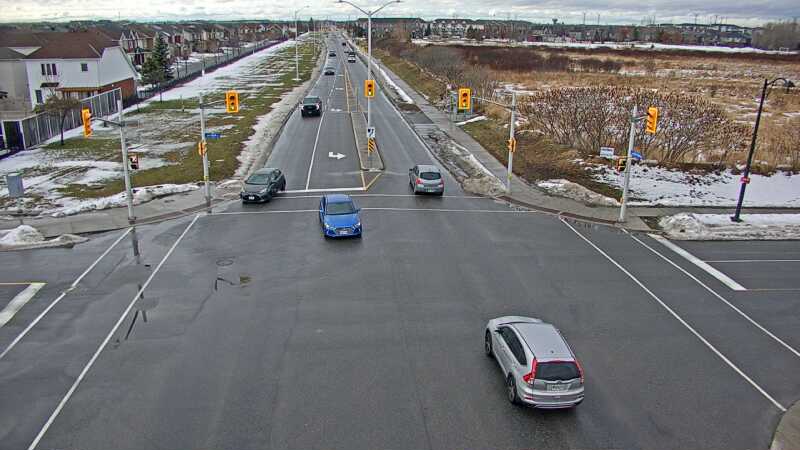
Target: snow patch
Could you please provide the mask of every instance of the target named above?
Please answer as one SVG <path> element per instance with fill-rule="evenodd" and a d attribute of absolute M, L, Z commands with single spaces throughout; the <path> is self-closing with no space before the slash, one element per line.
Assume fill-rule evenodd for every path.
<path fill-rule="evenodd" d="M 800 214 L 749 214 L 741 215 L 742 222 L 732 222 L 729 215 L 719 214 L 707 214 L 682 213 L 662 218 L 658 223 L 670 238 L 682 240 L 775 240 L 800 239 Z"/>
<path fill-rule="evenodd" d="M 102 210 L 114 207 L 122 207 L 127 205 L 127 196 L 125 191 L 111 196 L 87 200 L 70 200 L 66 201 L 64 206 L 52 213 L 52 217 L 63 217 L 89 211 Z M 148 202 L 154 199 L 168 195 L 192 191 L 200 188 L 195 184 L 163 184 L 165 185 L 147 186 L 134 189 L 133 196 L 133 204 L 137 205 Z"/>
<path fill-rule="evenodd" d="M 10 230 L 0 230 L 0 250 L 15 250 L 67 246 L 88 241 L 89 239 L 70 234 L 61 235 L 57 238 L 48 240 L 34 227 L 27 225 L 22 225 Z"/>
<path fill-rule="evenodd" d="M 461 122 L 457 122 L 456 125 L 458 126 L 462 126 L 471 123 L 486 120 L 486 116 L 481 115 Z"/>
<path fill-rule="evenodd" d="M 408 95 L 405 91 L 398 86 L 380 66 L 376 64 L 376 66 L 381 74 L 385 80 L 397 93 L 402 100 L 404 102 L 408 104 L 414 104 L 413 100 Z"/>
<path fill-rule="evenodd" d="M 550 179 L 552 180 L 541 181 L 537 183 L 538 187 L 545 190 L 549 194 L 573 199 L 588 205 L 607 206 L 620 206 L 620 204 L 616 199 L 610 198 L 590 190 L 581 185 L 565 179 Z"/>

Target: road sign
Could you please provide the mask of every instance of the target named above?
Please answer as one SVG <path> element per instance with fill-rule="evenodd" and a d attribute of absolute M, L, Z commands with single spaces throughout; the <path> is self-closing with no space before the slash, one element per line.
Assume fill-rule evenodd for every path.
<path fill-rule="evenodd" d="M 742 177 L 740 180 L 742 184 L 749 184 L 750 182 L 750 178 L 748 177 Z"/>
<path fill-rule="evenodd" d="M 613 159 L 615 149 L 610 147 L 600 147 L 600 156 L 604 158 L 611 159 Z"/>
<path fill-rule="evenodd" d="M 367 130 L 367 138 L 369 139 L 373 139 L 376 137 L 375 134 L 375 127 L 368 127 Z"/>
<path fill-rule="evenodd" d="M 220 139 L 221 137 L 221 133 L 208 132 L 204 134 L 204 135 L 206 139 Z"/>
<path fill-rule="evenodd" d="M 367 144 L 368 153 L 371 153 L 375 151 L 376 144 L 374 138 L 369 138 Z"/>
<path fill-rule="evenodd" d="M 139 155 L 135 153 L 130 153 L 128 154 L 129 166 L 131 170 L 138 170 L 139 168 Z"/>
<path fill-rule="evenodd" d="M 347 156 L 340 153 L 337 153 L 329 152 L 328 157 L 330 158 L 334 158 L 338 160 L 346 157 Z"/>
<path fill-rule="evenodd" d="M 643 159 L 642 154 L 636 151 L 632 151 L 631 153 L 631 157 L 634 159 L 639 160 Z"/>

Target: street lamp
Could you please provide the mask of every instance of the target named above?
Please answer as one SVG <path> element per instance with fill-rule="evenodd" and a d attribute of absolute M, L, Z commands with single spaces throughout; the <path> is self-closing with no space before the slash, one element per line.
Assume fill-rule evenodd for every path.
<path fill-rule="evenodd" d="M 383 5 L 374 10 L 365 10 L 351 2 L 346 0 L 338 0 L 337 3 L 345 3 L 352 6 L 364 14 L 368 16 L 368 71 L 367 75 L 368 79 L 372 79 L 371 64 L 372 60 L 371 51 L 371 19 L 374 14 L 376 14 L 384 8 L 392 4 L 401 3 L 401 0 L 392 0 L 383 4 Z M 371 98 L 367 96 L 367 128 L 371 127 Z"/>
<path fill-rule="evenodd" d="M 740 215 L 745 193 L 746 187 L 749 182 L 749 177 L 753 155 L 755 150 L 757 135 L 764 102 L 768 93 L 766 89 L 779 82 L 783 83 L 787 91 L 791 88 L 795 86 L 794 83 L 784 78 L 777 78 L 771 81 L 765 78 L 763 86 L 756 119 L 752 136 L 751 144 L 746 164 L 741 180 L 741 184 L 739 196 L 735 213 L 730 219 L 735 222 L 741 222 Z"/>
<path fill-rule="evenodd" d="M 303 10 L 310 7 L 308 4 L 294 11 L 295 33 L 295 52 L 296 72 L 296 76 L 293 81 L 300 81 L 299 72 L 299 67 L 298 44 L 298 33 L 299 31 L 297 19 L 298 13 Z"/>

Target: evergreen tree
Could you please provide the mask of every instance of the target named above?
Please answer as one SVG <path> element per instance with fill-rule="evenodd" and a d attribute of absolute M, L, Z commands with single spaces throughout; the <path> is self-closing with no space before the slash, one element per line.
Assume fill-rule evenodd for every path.
<path fill-rule="evenodd" d="M 171 64 L 168 47 L 162 35 L 159 32 L 156 39 L 155 45 L 151 54 L 151 58 L 154 58 L 157 63 L 157 67 L 159 67 L 163 73 L 163 81 L 169 80 L 173 78 Z"/>
<path fill-rule="evenodd" d="M 154 52 L 145 61 L 142 67 L 142 79 L 143 83 L 155 86 L 161 91 L 161 83 L 166 80 L 165 71 L 163 65 L 158 59 L 154 50 Z"/>

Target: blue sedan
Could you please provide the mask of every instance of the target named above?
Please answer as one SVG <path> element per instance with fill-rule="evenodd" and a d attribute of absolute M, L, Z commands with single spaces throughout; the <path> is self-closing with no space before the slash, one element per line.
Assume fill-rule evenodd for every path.
<path fill-rule="evenodd" d="M 360 209 L 355 204 L 349 195 L 341 194 L 329 194 L 322 197 L 319 207 L 319 218 L 323 233 L 325 237 L 361 237 L 362 233 L 362 226 L 359 213 Z"/>

